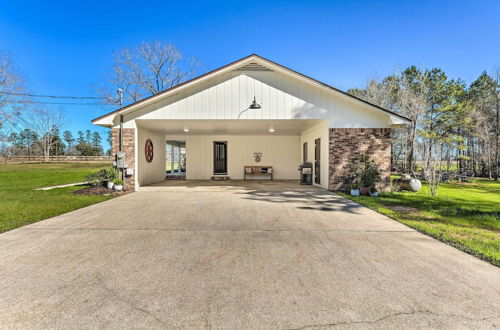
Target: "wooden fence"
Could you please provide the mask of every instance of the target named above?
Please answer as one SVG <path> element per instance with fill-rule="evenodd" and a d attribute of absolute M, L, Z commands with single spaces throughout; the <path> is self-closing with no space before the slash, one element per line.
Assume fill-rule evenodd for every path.
<path fill-rule="evenodd" d="M 64 162 L 97 161 L 108 161 L 110 162 L 114 160 L 112 156 L 49 156 L 48 159 L 43 156 L 15 156 L 13 157 L 1 157 L 0 160 L 1 163 L 13 163 L 36 162 Z"/>

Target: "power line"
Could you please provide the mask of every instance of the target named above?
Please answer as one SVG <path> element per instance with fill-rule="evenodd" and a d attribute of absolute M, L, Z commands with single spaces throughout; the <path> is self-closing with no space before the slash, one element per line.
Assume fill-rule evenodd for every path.
<path fill-rule="evenodd" d="M 0 91 L 0 94 L 4 94 L 18 96 L 40 97 L 51 98 L 75 99 L 108 99 L 107 97 L 103 97 L 83 96 L 64 96 L 48 95 L 36 94 L 20 93 L 6 92 Z"/>
<path fill-rule="evenodd" d="M 116 104 L 96 103 L 86 103 L 66 102 L 53 102 L 35 101 L 27 101 L 23 103 L 40 104 L 60 105 L 76 105 L 95 106 L 116 106 Z M 17 101 L 19 102 L 11 101 L 7 101 L 7 103 L 14 104 L 19 104 L 24 102 Z"/>

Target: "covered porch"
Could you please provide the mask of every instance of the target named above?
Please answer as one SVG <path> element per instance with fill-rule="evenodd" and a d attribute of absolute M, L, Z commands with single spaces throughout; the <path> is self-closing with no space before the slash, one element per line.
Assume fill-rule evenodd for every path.
<path fill-rule="evenodd" d="M 187 180 L 194 180 L 198 183 L 222 176 L 233 180 L 269 180 L 271 175 L 248 175 L 244 167 L 267 167 L 272 174 L 273 180 L 297 182 L 299 178 L 298 165 L 305 161 L 315 164 L 313 175 L 315 184 L 328 189 L 328 124 L 327 120 L 305 119 L 294 119 L 292 120 L 136 120 L 138 136 L 138 162 L 137 166 L 138 188 L 159 183 L 168 184 L 177 176 L 183 176 Z M 152 162 L 147 162 L 141 154 L 147 139 L 153 142 L 155 153 Z"/>

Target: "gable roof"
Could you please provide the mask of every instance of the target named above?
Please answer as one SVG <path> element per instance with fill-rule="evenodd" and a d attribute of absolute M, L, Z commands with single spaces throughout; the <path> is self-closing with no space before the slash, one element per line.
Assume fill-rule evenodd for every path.
<path fill-rule="evenodd" d="M 305 75 L 294 70 L 255 54 L 250 55 L 194 78 L 154 95 L 152 95 L 136 102 L 123 107 L 96 118 L 92 120 L 92 123 L 96 123 L 101 120 L 113 115 L 131 112 L 143 105 L 160 100 L 170 94 L 177 91 L 229 70 L 234 67 L 253 60 L 259 60 L 274 68 L 291 74 L 299 78 L 341 94 L 367 105 L 375 109 L 397 117 L 409 123 L 411 120 L 401 115 L 364 100 L 320 81 Z"/>

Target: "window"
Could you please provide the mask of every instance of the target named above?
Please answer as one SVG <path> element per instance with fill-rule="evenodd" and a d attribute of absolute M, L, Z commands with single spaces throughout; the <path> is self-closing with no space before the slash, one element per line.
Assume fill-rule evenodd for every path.
<path fill-rule="evenodd" d="M 307 142 L 303 143 L 303 162 L 306 162 L 307 160 Z"/>

